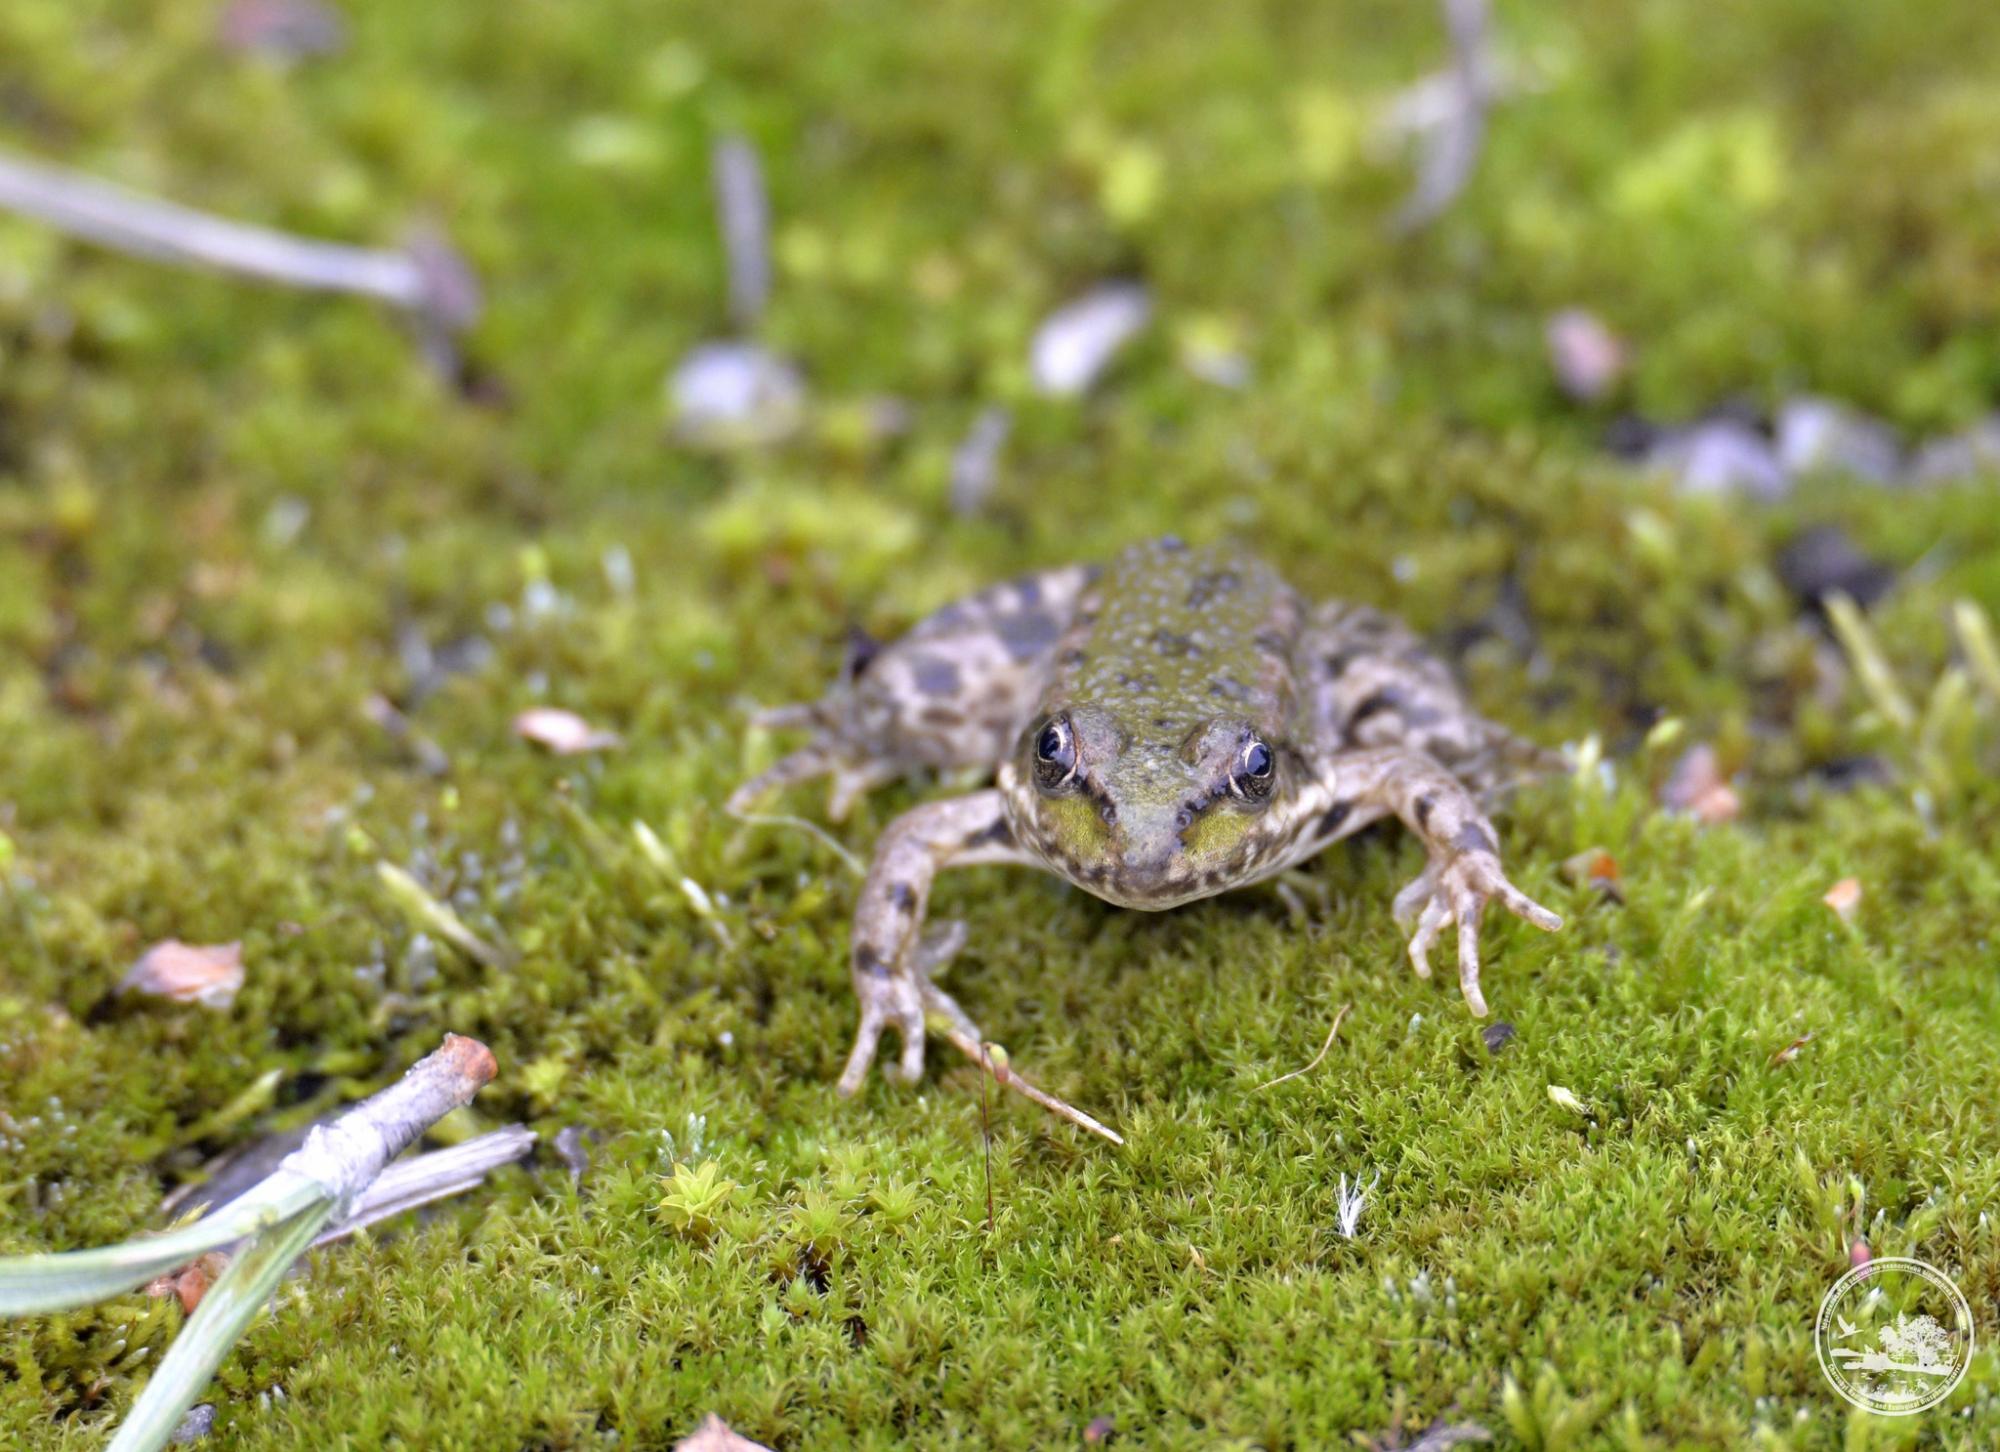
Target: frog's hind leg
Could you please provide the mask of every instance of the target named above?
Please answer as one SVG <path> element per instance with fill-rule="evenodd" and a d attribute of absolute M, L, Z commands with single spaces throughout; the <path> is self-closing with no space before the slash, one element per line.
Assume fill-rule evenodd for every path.
<path fill-rule="evenodd" d="M 1446 664 L 1427 650 L 1411 630 L 1396 618 L 1368 607 L 1332 601 L 1315 609 L 1296 647 L 1300 678 L 1308 695 L 1314 742 L 1322 753 L 1401 747 L 1419 751 L 1443 767 L 1489 808 L 1526 779 L 1563 770 L 1563 759 L 1480 714 L 1467 700 Z"/>
<path fill-rule="evenodd" d="M 759 712 L 752 721 L 773 730 L 810 730 L 809 742 L 739 788 L 730 798 L 730 811 L 740 815 L 771 791 L 823 776 L 832 776 L 828 815 L 838 819 L 864 793 L 914 770 L 993 766 L 1008 750 L 1032 711 L 1059 643 L 1077 614 L 1078 601 L 1095 572 L 1081 566 L 1041 572 L 989 588 L 935 611 L 897 640 L 881 646 L 862 637 L 851 638 L 846 664 L 835 687 L 820 702 Z"/>

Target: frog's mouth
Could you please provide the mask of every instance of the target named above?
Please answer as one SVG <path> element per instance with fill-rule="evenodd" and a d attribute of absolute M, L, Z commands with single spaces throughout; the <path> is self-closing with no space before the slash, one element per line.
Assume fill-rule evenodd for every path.
<path fill-rule="evenodd" d="M 1136 812 L 1128 806 L 1124 817 L 1107 822 L 1094 805 L 1046 802 L 1032 840 L 1051 869 L 1096 896 L 1122 907 L 1140 910 L 1164 910 L 1217 893 L 1238 882 L 1251 867 L 1254 819 L 1220 805 L 1199 813 L 1172 806 Z"/>

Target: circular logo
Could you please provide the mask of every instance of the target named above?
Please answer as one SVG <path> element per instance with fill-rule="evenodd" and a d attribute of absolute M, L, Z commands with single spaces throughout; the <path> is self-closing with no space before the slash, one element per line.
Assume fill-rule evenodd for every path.
<path fill-rule="evenodd" d="M 1821 1303 L 1813 1337 L 1821 1369 L 1834 1389 L 1854 1406 L 1883 1415 L 1913 1415 L 1937 1406 L 1954 1391 L 1970 1363 L 1975 1338 L 1967 1299 L 1944 1273 L 1924 1261 L 1887 1256 L 1850 1269 L 1829 1291 Z"/>

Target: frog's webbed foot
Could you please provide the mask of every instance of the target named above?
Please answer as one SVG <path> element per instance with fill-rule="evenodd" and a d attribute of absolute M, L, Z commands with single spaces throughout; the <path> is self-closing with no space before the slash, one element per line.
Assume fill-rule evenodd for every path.
<path fill-rule="evenodd" d="M 883 1032 L 894 1027 L 901 1038 L 901 1054 L 892 1074 L 908 1083 L 920 1080 L 924 1069 L 926 1012 L 935 1013 L 950 1023 L 954 1031 L 977 1042 L 980 1032 L 961 1008 L 930 980 L 965 946 L 968 934 L 965 922 L 954 919 L 929 926 L 911 953 L 912 975 L 856 976 L 856 988 L 862 1007 L 857 1037 L 837 1087 L 847 1097 L 859 1090 L 877 1053 Z"/>
<path fill-rule="evenodd" d="M 1408 947 L 1412 967 L 1421 978 L 1430 977 L 1429 952 L 1448 923 L 1457 927 L 1461 990 L 1472 1013 L 1482 1017 L 1489 1011 L 1480 987 L 1478 935 L 1487 902 L 1495 900 L 1544 931 L 1559 931 L 1563 920 L 1525 895 L 1508 880 L 1500 863 L 1494 830 L 1469 787 L 1427 754 L 1399 746 L 1335 754 L 1324 766 L 1337 799 L 1338 820 L 1346 829 L 1391 810 L 1426 844 L 1429 860 L 1423 872 L 1396 895 L 1393 906 L 1398 921 L 1414 928 Z"/>
<path fill-rule="evenodd" d="M 1459 851 L 1440 864 L 1436 859 L 1397 895 L 1392 908 L 1399 923 L 1415 925 L 1408 949 L 1413 968 L 1420 978 L 1430 978 L 1429 952 L 1447 923 L 1456 923 L 1461 990 L 1473 1015 L 1484 1017 L 1489 1010 L 1481 990 L 1478 936 L 1486 904 L 1495 898 L 1516 915 L 1548 932 L 1562 928 L 1562 918 L 1532 900 L 1506 879 L 1496 854 L 1480 846 Z"/>
<path fill-rule="evenodd" d="M 968 941 L 964 923 L 954 920 L 924 926 L 924 911 L 936 872 L 950 865 L 1035 861 L 1014 842 L 999 791 L 985 790 L 956 799 L 924 804 L 899 817 L 883 834 L 856 909 L 851 952 L 852 979 L 862 1009 L 856 1038 L 837 1088 L 844 1096 L 858 1092 L 878 1051 L 884 1032 L 893 1028 L 900 1037 L 900 1054 L 891 1076 L 912 1082 L 923 1075 L 926 1027 L 941 1033 L 996 1082 L 1084 1129 L 1120 1144 L 1121 1138 L 1093 1117 L 1042 1091 L 1013 1070 L 1004 1050 L 988 1042 L 968 1013 L 932 980 Z"/>
<path fill-rule="evenodd" d="M 901 1060 L 889 1073 L 910 1083 L 922 1078 L 925 1026 L 932 1022 L 966 1058 L 976 1064 L 1001 1087 L 1016 1092 L 1082 1129 L 1122 1146 L 1123 1137 L 1091 1115 L 1042 1090 L 1021 1075 L 1000 1046 L 988 1042 L 962 1006 L 929 978 L 963 947 L 966 937 L 965 924 L 953 921 L 929 932 L 916 952 L 916 979 L 881 979 L 858 991 L 862 1001 L 861 1024 L 837 1090 L 849 1097 L 862 1086 L 886 1028 L 895 1027 L 901 1036 Z"/>
<path fill-rule="evenodd" d="M 901 975 L 884 975 L 856 981 L 856 991 L 862 1007 L 856 1037 L 836 1089 L 845 1098 L 858 1092 L 878 1051 L 884 1030 L 894 1027 L 902 1039 L 899 1063 L 889 1072 L 907 1082 L 917 1082 L 923 1074 L 925 1026 L 923 985 L 921 981 Z"/>

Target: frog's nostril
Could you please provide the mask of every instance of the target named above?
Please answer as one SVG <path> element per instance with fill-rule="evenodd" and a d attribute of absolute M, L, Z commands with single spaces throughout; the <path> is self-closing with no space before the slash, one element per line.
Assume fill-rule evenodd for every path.
<path fill-rule="evenodd" d="M 1193 820 L 1193 812 L 1185 806 L 1176 811 L 1175 820 L 1176 831 L 1183 831 L 1191 825 Z"/>

